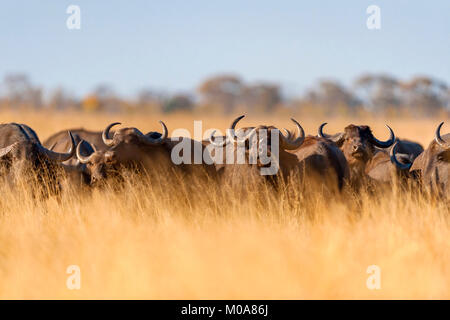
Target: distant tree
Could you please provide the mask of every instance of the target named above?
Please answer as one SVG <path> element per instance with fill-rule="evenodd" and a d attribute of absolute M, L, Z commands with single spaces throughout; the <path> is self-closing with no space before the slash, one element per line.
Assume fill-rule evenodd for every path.
<path fill-rule="evenodd" d="M 199 86 L 197 90 L 201 98 L 202 103 L 216 105 L 223 109 L 225 113 L 231 113 L 235 107 L 239 100 L 243 87 L 242 81 L 239 77 L 232 75 L 218 75 L 210 78 L 206 80 Z"/>
<path fill-rule="evenodd" d="M 173 97 L 169 98 L 164 105 L 163 110 L 163 112 L 167 112 L 167 113 L 171 112 L 180 111 L 190 111 L 193 109 L 194 105 L 192 98 L 190 96 L 182 94 L 178 94 Z"/>
<path fill-rule="evenodd" d="M 354 88 L 357 90 L 364 90 L 364 94 L 362 98 L 366 106 L 374 111 L 382 111 L 389 108 L 397 108 L 401 103 L 401 96 L 399 90 L 399 81 L 391 76 L 383 74 L 364 74 L 356 79 L 354 82 Z"/>
<path fill-rule="evenodd" d="M 99 111 L 100 109 L 100 104 L 99 100 L 96 95 L 90 94 L 83 98 L 81 105 L 83 110 L 86 111 Z"/>
<path fill-rule="evenodd" d="M 137 99 L 137 104 L 138 108 L 144 109 L 148 109 L 156 111 L 161 111 L 165 102 L 166 98 L 165 94 L 151 90 L 153 89 L 144 88 L 138 92 Z"/>
<path fill-rule="evenodd" d="M 259 109 L 263 111 L 269 112 L 273 110 L 276 105 L 280 103 L 282 99 L 279 86 L 274 84 L 264 83 L 255 85 L 244 86 L 241 93 L 241 102 L 251 110 Z"/>
<path fill-rule="evenodd" d="M 358 99 L 354 96 L 352 92 L 347 89 L 338 82 L 331 80 L 324 80 L 319 82 L 317 87 L 307 92 L 302 101 L 310 104 L 315 105 L 324 109 L 331 114 L 346 112 L 353 112 L 359 104 Z"/>
<path fill-rule="evenodd" d="M 116 112 L 120 110 L 121 106 L 121 99 L 117 96 L 112 87 L 106 84 L 101 84 L 94 89 L 93 93 L 89 94 L 83 101 L 83 109 L 91 111 L 97 111 L 99 110 Z"/>
<path fill-rule="evenodd" d="M 48 107 L 52 109 L 59 110 L 66 110 L 66 109 L 78 107 L 78 103 L 74 97 L 68 92 L 63 88 L 60 87 L 53 90 L 48 100 Z"/>
<path fill-rule="evenodd" d="M 38 87 L 34 87 L 31 83 L 27 75 L 23 74 L 10 74 L 6 75 L 3 81 L 3 85 L 6 97 L 10 106 L 25 106 L 30 107 L 39 108 L 43 105 L 42 96 L 42 89 Z"/>
<path fill-rule="evenodd" d="M 414 78 L 409 81 L 402 84 L 402 89 L 405 96 L 405 102 L 408 106 L 421 114 L 433 116 L 446 109 L 449 104 L 449 94 L 448 96 L 449 89 L 445 82 L 425 76 L 420 76 Z"/>

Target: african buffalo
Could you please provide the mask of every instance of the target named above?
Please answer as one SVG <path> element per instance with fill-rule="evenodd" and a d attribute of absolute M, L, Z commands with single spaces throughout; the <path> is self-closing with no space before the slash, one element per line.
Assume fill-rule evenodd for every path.
<path fill-rule="evenodd" d="M 397 148 L 402 154 L 400 162 L 405 163 L 411 163 L 421 153 L 423 149 L 419 144 L 409 141 L 396 139 L 393 130 L 388 126 L 390 133 L 389 139 L 385 141 L 378 140 L 373 134 L 369 126 L 365 126 L 350 125 L 346 127 L 344 132 L 333 135 L 324 134 L 323 129 L 326 123 L 319 125 L 318 136 L 328 139 L 336 143 L 344 153 L 350 168 L 350 177 L 351 185 L 357 189 L 368 182 L 377 182 L 388 183 L 392 182 L 393 177 L 405 178 L 409 177 L 409 173 L 394 164 L 390 158 L 389 150 L 397 140 Z"/>
<path fill-rule="evenodd" d="M 56 133 L 47 138 L 43 143 L 44 146 L 55 151 L 67 150 L 71 143 L 71 142 L 67 135 L 67 131 L 70 131 L 74 137 L 77 145 L 79 141 L 84 140 L 86 141 L 96 149 L 101 151 L 105 150 L 109 147 L 104 144 L 101 131 L 91 131 L 81 128 L 75 129 L 63 130 Z"/>
<path fill-rule="evenodd" d="M 417 172 L 419 173 L 423 186 L 428 189 L 431 193 L 447 197 L 449 197 L 450 183 L 450 134 L 446 134 L 441 136 L 440 132 L 444 122 L 441 122 L 437 128 L 435 134 L 435 139 L 429 144 L 428 148 L 417 157 L 412 164 L 404 164 L 398 161 L 398 155 L 394 147 L 391 152 L 391 157 L 394 163 L 404 170 L 408 168 L 411 173 Z"/>
<path fill-rule="evenodd" d="M 136 128 L 131 127 L 117 129 L 111 139 L 110 134 L 111 128 L 121 124 L 117 122 L 112 123 L 105 128 L 102 133 L 102 141 L 108 147 L 104 150 L 97 150 L 93 144 L 91 147 L 95 151 L 88 155 L 82 153 L 82 145 L 78 144 L 76 152 L 77 158 L 80 163 L 84 165 L 91 178 L 91 183 L 95 183 L 99 181 L 103 181 L 113 173 L 117 174 L 122 168 L 136 168 L 143 169 L 149 173 L 164 169 L 175 170 L 181 169 L 181 173 L 191 173 L 201 167 L 208 174 L 215 174 L 214 166 L 203 163 L 199 165 L 187 163 L 174 163 L 172 159 L 172 151 L 176 144 L 173 138 L 168 138 L 168 131 L 164 122 L 160 121 L 162 128 L 162 133 L 155 132 L 151 132 L 144 134 Z M 187 138 L 183 138 L 194 148 L 199 146 L 202 151 L 204 148 L 201 143 Z"/>
<path fill-rule="evenodd" d="M 111 156 L 113 153 L 107 152 L 108 147 L 103 141 L 103 131 L 91 131 L 83 129 L 73 129 L 71 130 L 76 146 L 76 157 L 71 158 L 63 163 L 64 168 L 73 181 L 79 181 L 83 184 L 89 185 L 94 184 L 99 180 L 103 180 L 106 176 L 106 172 L 107 164 L 110 164 L 112 160 Z M 43 144 L 48 148 L 54 151 L 58 151 L 65 150 L 71 142 L 64 133 L 64 131 L 60 131 L 46 139 Z M 88 162 L 81 160 L 92 155 L 91 163 L 95 162 L 96 166 L 93 166 Z"/>
<path fill-rule="evenodd" d="M 44 147 L 41 143 L 35 131 L 23 124 L 11 123 L 6 124 L 0 124 L 0 162 L 4 170 L 9 174 L 13 174 L 15 178 L 27 179 L 35 177 L 41 182 L 49 182 L 50 186 L 54 187 L 56 179 L 56 170 L 61 167 L 59 164 L 71 158 L 75 153 L 75 142 L 70 131 L 68 133 L 71 143 L 69 151 L 65 152 L 55 152 Z"/>
<path fill-rule="evenodd" d="M 285 180 L 296 175 L 307 189 L 313 184 L 328 188 L 341 190 L 349 174 L 348 166 L 343 154 L 335 144 L 326 139 L 312 136 L 306 136 L 302 127 L 295 119 L 291 119 L 297 129 L 296 139 L 293 133 L 285 129 L 283 134 L 276 127 L 263 125 L 243 128 L 235 131 L 236 125 L 245 116 L 240 116 L 233 121 L 225 138 L 221 142 L 217 142 L 213 132 L 209 138 L 214 147 L 221 147 L 235 149 L 234 155 L 235 159 L 239 149 L 244 147 L 246 161 L 243 165 L 232 161 L 232 163 L 219 165 L 227 179 L 236 179 L 237 183 L 248 180 L 246 177 L 249 173 L 255 177 L 263 175 L 276 185 L 280 179 Z M 275 163 L 278 170 L 264 173 L 261 169 L 270 169 Z M 251 150 L 257 146 L 259 156 L 257 160 L 250 160 L 256 156 Z"/>

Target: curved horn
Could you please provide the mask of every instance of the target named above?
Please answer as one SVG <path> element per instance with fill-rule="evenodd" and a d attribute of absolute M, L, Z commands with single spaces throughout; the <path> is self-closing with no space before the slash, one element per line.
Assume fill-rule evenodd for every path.
<path fill-rule="evenodd" d="M 242 115 L 240 116 L 235 119 L 234 120 L 231 125 L 229 129 L 231 130 L 235 130 L 235 128 L 237 124 L 241 119 L 245 117 L 245 115 Z"/>
<path fill-rule="evenodd" d="M 324 138 L 329 138 L 330 136 L 326 134 L 323 133 L 323 127 L 328 123 L 324 122 L 326 123 L 323 123 L 319 126 L 318 131 L 318 136 Z"/>
<path fill-rule="evenodd" d="M 329 135 L 324 133 L 323 130 L 324 126 L 328 123 L 325 122 L 320 125 L 318 129 L 318 136 L 324 138 L 331 140 L 336 143 L 340 143 L 338 142 L 341 141 L 345 134 L 346 133 L 338 133 L 333 135 Z"/>
<path fill-rule="evenodd" d="M 226 134 L 227 140 L 229 140 L 234 143 L 245 141 L 247 137 L 244 137 L 244 139 L 237 140 L 236 138 L 235 129 L 237 124 L 241 119 L 245 117 L 245 115 L 238 116 L 240 117 L 235 118 L 230 127 L 226 130 Z M 253 129 L 252 132 L 253 134 Z"/>
<path fill-rule="evenodd" d="M 87 141 L 83 140 L 81 140 L 78 144 L 76 148 L 76 155 L 80 163 L 84 164 L 89 162 L 91 157 L 92 157 L 93 153 L 91 155 L 87 156 L 83 156 L 81 153 L 81 147 L 83 143 L 86 143 L 90 145 L 94 151 L 95 153 L 96 151 L 96 150 L 95 146 L 91 144 Z"/>
<path fill-rule="evenodd" d="M 216 142 L 214 136 L 214 135 L 216 131 L 217 130 L 213 130 L 210 135 L 209 139 L 210 143 L 218 147 L 220 147 L 224 146 L 227 142 L 228 141 L 226 137 L 220 142 Z"/>
<path fill-rule="evenodd" d="M 229 140 L 235 143 L 243 143 L 247 141 L 258 129 L 257 127 L 251 129 L 245 136 L 237 138 L 235 132 L 236 132 L 235 128 L 237 124 L 241 119 L 245 117 L 245 114 L 241 116 L 237 117 L 232 123 L 226 134 L 228 140 Z"/>
<path fill-rule="evenodd" d="M 110 129 L 114 126 L 122 124 L 119 122 L 115 122 L 110 124 L 103 130 L 102 135 L 102 137 L 104 144 L 108 146 L 112 146 L 113 144 L 113 139 L 110 139 L 109 137 L 109 133 Z"/>
<path fill-rule="evenodd" d="M 291 132 L 285 128 L 283 128 L 283 130 L 286 136 L 284 136 L 288 139 L 292 138 L 291 137 Z"/>
<path fill-rule="evenodd" d="M 217 130 L 212 131 L 212 132 L 209 138 L 210 143 L 214 144 L 216 146 L 220 147 L 224 145 L 229 141 L 233 142 L 237 142 L 234 132 L 237 124 L 241 119 L 245 117 L 245 115 L 242 115 L 234 119 L 230 126 L 226 131 L 226 138 L 221 142 L 215 142 L 213 137 L 216 131 Z"/>
<path fill-rule="evenodd" d="M 446 142 L 441 136 L 440 132 L 442 125 L 443 127 L 444 122 L 441 122 L 437 128 L 435 134 L 435 140 L 437 144 L 446 149 L 450 148 L 450 142 Z"/>
<path fill-rule="evenodd" d="M 18 142 L 16 142 L 6 147 L 0 149 L 0 158 L 2 158 L 10 153 L 18 144 Z"/>
<path fill-rule="evenodd" d="M 390 132 L 390 136 L 388 140 L 386 141 L 381 141 L 377 139 L 372 135 L 371 139 L 373 144 L 378 147 L 381 148 L 387 148 L 393 145 L 395 141 L 395 135 L 392 129 L 387 125 L 386 126 Z"/>
<path fill-rule="evenodd" d="M 284 135 L 280 132 L 280 136 L 283 142 L 283 148 L 287 150 L 293 150 L 299 148 L 303 142 L 305 138 L 305 133 L 302 127 L 295 119 L 291 118 L 291 121 L 293 121 L 297 128 L 297 138 L 294 140 L 292 140 L 290 134 L 286 136 Z"/>
<path fill-rule="evenodd" d="M 399 169 L 404 170 L 408 170 L 411 168 L 412 164 L 413 163 L 404 164 L 398 161 L 396 157 L 396 151 L 398 143 L 399 142 L 396 142 L 390 151 L 390 157 L 391 163 L 395 164 Z"/>
<path fill-rule="evenodd" d="M 53 161 L 62 162 L 63 162 L 72 158 L 76 151 L 76 146 L 74 138 L 71 132 L 69 130 L 68 132 L 71 142 L 71 146 L 68 152 L 66 153 L 61 153 L 57 152 L 47 149 L 41 145 L 38 147 L 40 147 L 40 151 L 49 159 Z"/>
<path fill-rule="evenodd" d="M 50 150 L 53 150 L 56 145 L 57 145 L 58 141 L 54 142 L 48 149 Z"/>
<path fill-rule="evenodd" d="M 168 130 L 164 122 L 160 120 L 159 119 L 159 123 L 161 124 L 163 130 L 162 135 L 158 138 L 154 138 L 147 136 L 145 137 L 145 141 L 148 143 L 153 145 L 162 143 L 167 139 L 168 135 Z"/>

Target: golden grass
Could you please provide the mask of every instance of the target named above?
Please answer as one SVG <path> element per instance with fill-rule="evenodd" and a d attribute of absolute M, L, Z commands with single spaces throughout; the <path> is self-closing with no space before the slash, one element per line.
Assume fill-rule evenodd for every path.
<path fill-rule="evenodd" d="M 369 299 L 392 298 L 450 298 L 450 225 L 449 210 L 444 203 L 431 202 L 421 195 L 392 190 L 375 199 L 362 194 L 360 204 L 323 198 L 319 193 L 307 200 L 299 193 L 275 193 L 270 189 L 255 186 L 245 195 L 234 192 L 228 186 L 202 185 L 195 187 L 196 181 L 181 181 L 165 184 L 132 176 L 119 192 L 109 189 L 84 192 L 67 192 L 60 196 L 37 201 L 25 190 L 12 190 L 3 183 L 0 188 L 0 298 L 59 298 L 66 299 L 89 298 L 188 299 L 258 299 L 365 298 Z M 182 127 L 191 130 L 194 119 L 204 120 L 203 129 L 215 126 L 223 130 L 232 119 L 224 117 L 192 117 L 184 115 L 123 115 L 23 113 L 1 112 L 2 122 L 23 122 L 34 128 L 42 140 L 58 130 L 81 126 L 91 129 L 102 129 L 108 122 L 120 120 L 124 125 L 139 127 L 142 131 L 159 130 L 157 120 L 164 119 L 170 130 Z M 431 141 L 436 124 L 441 120 L 407 120 L 395 119 L 388 122 L 399 136 L 416 140 L 426 145 Z M 340 130 L 349 122 L 369 124 L 381 140 L 388 136 L 383 119 L 330 119 L 329 132 Z M 81 290 L 67 290 L 66 267 L 77 264 L 81 269 Z M 381 269 L 381 290 L 369 290 L 366 286 L 368 265 L 378 265 Z M 242 125 L 261 123 L 292 127 L 287 118 L 257 116 L 246 119 Z M 298 118 L 308 133 L 315 133 L 319 120 Z"/>

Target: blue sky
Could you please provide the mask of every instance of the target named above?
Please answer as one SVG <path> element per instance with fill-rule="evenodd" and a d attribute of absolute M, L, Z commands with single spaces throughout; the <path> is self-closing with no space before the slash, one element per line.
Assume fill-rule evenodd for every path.
<path fill-rule="evenodd" d="M 300 93 L 321 78 L 333 78 L 348 83 L 362 72 L 382 72 L 405 78 L 420 74 L 428 74 L 450 83 L 450 1 L 362 0 L 334 1 L 273 1 L 257 0 L 197 1 L 149 1 L 49 0 L 31 1 L 16 0 L 0 2 L 0 80 L 6 74 L 14 72 L 27 73 L 35 84 L 40 84 L 47 88 L 62 86 L 79 95 L 84 95 L 101 83 L 109 83 L 119 94 L 132 95 L 145 86 L 171 91 L 191 91 L 207 76 L 219 73 L 237 73 L 250 83 L 263 80 L 281 83 L 290 94 Z M 68 30 L 66 26 L 67 8 L 71 3 L 81 7 L 81 30 Z M 366 8 L 373 3 L 381 8 L 381 30 L 368 30 Z"/>

